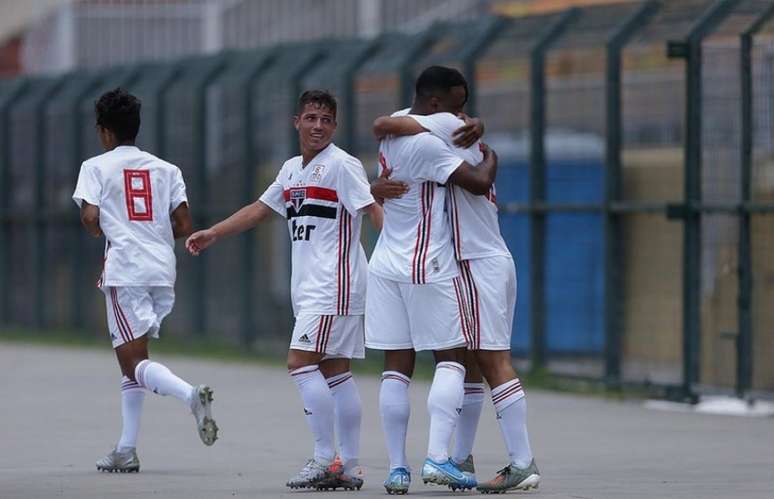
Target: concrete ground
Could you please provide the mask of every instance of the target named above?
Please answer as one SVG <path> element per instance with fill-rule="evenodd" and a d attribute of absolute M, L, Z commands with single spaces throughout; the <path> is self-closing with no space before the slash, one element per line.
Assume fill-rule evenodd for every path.
<path fill-rule="evenodd" d="M 138 449 L 142 467 L 139 475 L 97 473 L 93 462 L 111 448 L 118 436 L 120 422 L 119 375 L 112 352 L 0 343 L 0 389 L 0 499 L 153 497 L 182 499 L 247 497 L 384 496 L 383 482 L 387 464 L 377 408 L 378 379 L 363 377 L 357 379 L 363 400 L 362 462 L 366 470 L 366 484 L 361 492 L 290 492 L 283 484 L 311 455 L 311 439 L 294 385 L 281 368 L 199 361 L 173 357 L 156 357 L 190 382 L 208 382 L 215 390 L 214 414 L 221 429 L 221 438 L 211 449 L 201 445 L 195 432 L 193 419 L 177 400 L 148 394 Z M 774 498 L 774 420 L 652 411 L 635 402 L 619 402 L 534 391 L 528 391 L 530 436 L 544 480 L 538 492 L 520 493 L 545 498 Z M 474 453 L 479 477 L 487 479 L 507 461 L 491 405 L 485 405 Z M 412 418 L 409 433 L 409 455 L 415 470 L 421 465 L 426 446 L 427 416 L 425 406 L 428 383 L 416 382 L 411 386 Z M 422 496 L 469 495 L 423 485 L 418 479 L 409 494 Z"/>

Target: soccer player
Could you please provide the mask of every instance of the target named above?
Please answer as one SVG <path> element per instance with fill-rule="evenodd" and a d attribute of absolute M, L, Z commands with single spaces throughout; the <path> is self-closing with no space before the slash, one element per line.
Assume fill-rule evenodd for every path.
<path fill-rule="evenodd" d="M 230 217 L 208 229 L 193 234 L 185 244 L 194 256 L 222 238 L 245 231 L 266 220 L 273 210 L 286 218 L 292 245 L 291 294 L 295 320 L 287 361 L 289 373 L 301 394 L 306 418 L 314 437 L 314 455 L 297 475 L 286 483 L 291 488 L 360 488 L 363 482 L 358 464 L 361 413 L 361 402 L 350 369 L 350 358 L 364 358 L 364 320 L 367 262 L 360 240 L 362 217 L 366 212 L 376 227 L 381 228 L 382 210 L 371 195 L 367 178 L 361 162 L 332 143 L 336 125 L 337 103 L 331 93 L 311 89 L 300 96 L 294 123 L 299 135 L 301 155 L 285 161 L 274 181 L 257 201 L 244 207 Z M 335 458 L 334 433 L 338 434 L 342 466 L 331 466 Z"/>
<path fill-rule="evenodd" d="M 185 403 L 194 414 L 199 435 L 205 445 L 212 445 L 217 438 L 218 428 L 211 415 L 212 391 L 207 385 L 193 386 L 175 375 L 165 365 L 148 359 L 148 336 L 158 338 L 161 323 L 173 308 L 176 271 L 174 240 L 189 235 L 192 228 L 183 178 L 179 168 L 137 148 L 134 142 L 140 126 L 140 100 L 120 88 L 103 94 L 95 104 L 97 134 L 106 152 L 84 162 L 81 167 L 73 199 L 80 208 L 82 222 L 89 234 L 106 239 L 104 269 L 97 286 L 105 294 L 108 328 L 122 374 L 121 386 L 123 429 L 119 440 L 112 452 L 96 462 L 97 470 L 113 472 L 137 472 L 141 466 L 135 450 L 145 390 L 161 395 L 171 395 Z"/>
<path fill-rule="evenodd" d="M 467 370 L 463 408 L 458 424 L 452 461 L 469 476 L 475 478 L 471 453 L 484 396 L 483 376 L 492 388 L 491 393 L 501 431 L 510 457 L 510 463 L 492 480 L 478 485 L 478 490 L 486 493 L 536 487 L 541 479 L 531 452 L 526 423 L 526 402 L 521 384 L 512 366 L 510 352 L 512 326 L 517 287 L 515 267 L 512 257 L 500 233 L 494 184 L 486 195 L 475 195 L 452 184 L 448 190 L 447 206 L 454 242 L 454 250 L 459 263 L 466 300 L 470 307 L 469 338 L 469 353 L 465 363 Z M 418 113 L 402 117 L 380 117 L 375 121 L 374 132 L 378 139 L 390 135 L 410 135 L 429 132 L 443 140 L 456 154 L 472 164 L 482 159 L 477 140 L 471 141 L 474 136 L 481 137 L 484 127 L 477 121 L 457 118 L 463 108 L 443 106 L 449 101 L 443 101 L 437 113 L 425 115 Z M 373 191 L 376 195 L 387 196 L 391 194 L 381 193 L 376 182 Z"/>
<path fill-rule="evenodd" d="M 437 364 L 427 403 L 430 416 L 428 454 L 422 468 L 422 481 L 462 488 L 470 488 L 476 485 L 450 461 L 447 449 L 462 406 L 465 369 L 461 363 L 465 353 L 467 328 L 464 313 L 463 284 L 454 253 L 448 220 L 444 210 L 448 184 L 457 185 L 476 194 L 486 194 L 491 187 L 496 174 L 497 157 L 489 148 L 484 148 L 484 159 L 475 167 L 454 154 L 442 140 L 428 133 L 384 139 L 380 145 L 380 160 L 383 170 L 391 169 L 391 179 L 407 184 L 408 191 L 402 196 L 384 201 L 384 224 L 369 265 L 368 292 L 366 299 L 366 347 L 385 351 L 385 365 L 380 392 L 380 409 L 390 461 L 390 472 L 384 485 L 388 493 L 405 493 L 409 488 L 410 474 L 405 453 L 405 441 L 409 415 L 408 387 L 413 370 L 416 351 L 432 350 Z M 465 88 L 447 68 L 431 67 L 422 73 L 416 83 L 416 95 L 410 113 L 425 114 L 436 112 L 441 105 L 451 108 L 462 107 L 467 97 Z"/>

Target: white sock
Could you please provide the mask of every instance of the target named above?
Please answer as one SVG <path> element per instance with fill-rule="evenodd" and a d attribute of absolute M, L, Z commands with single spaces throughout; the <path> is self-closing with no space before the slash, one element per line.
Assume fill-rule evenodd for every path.
<path fill-rule="evenodd" d="M 315 440 L 314 455 L 315 460 L 324 465 L 330 464 L 335 457 L 334 436 L 334 399 L 324 377 L 320 371 L 318 365 L 310 365 L 289 372 L 300 392 L 304 406 L 304 413 Z"/>
<path fill-rule="evenodd" d="M 526 421 L 526 404 L 525 395 L 519 379 L 517 378 L 492 389 L 491 394 L 500 427 L 512 464 L 520 468 L 525 468 L 529 465 L 533 458 L 529 442 Z"/>
<path fill-rule="evenodd" d="M 464 387 L 465 367 L 456 362 L 439 362 L 436 367 L 434 376 L 427 402 L 430 419 L 429 440 L 427 453 L 429 458 L 438 463 L 442 463 L 448 461 L 448 449 L 450 440 L 462 409 L 462 404 L 464 396 Z"/>
<path fill-rule="evenodd" d="M 119 452 L 123 452 L 131 448 L 135 448 L 140 425 L 140 420 L 145 394 L 145 390 L 136 382 L 123 375 L 121 385 L 122 411 L 122 430 L 121 435 L 116 447 Z"/>
<path fill-rule="evenodd" d="M 472 452 L 476 433 L 482 409 L 484 398 L 484 383 L 464 383 L 464 395 L 462 408 L 462 412 L 457 423 L 457 428 L 455 434 L 455 443 L 452 455 L 453 460 L 458 463 L 463 463 Z"/>
<path fill-rule="evenodd" d="M 382 376 L 382 380 L 379 395 L 379 406 L 383 430 L 387 447 L 390 464 L 390 470 L 400 467 L 409 468 L 405 450 L 408 424 L 410 413 L 410 405 L 408 391 L 411 379 L 398 371 L 385 371 Z"/>
<path fill-rule="evenodd" d="M 190 406 L 192 398 L 192 394 L 193 388 L 190 384 L 173 374 L 167 367 L 160 363 L 146 359 L 137 364 L 135 371 L 135 378 L 138 384 L 155 393 L 164 396 L 170 395 L 184 402 Z"/>
<path fill-rule="evenodd" d="M 351 372 L 346 372 L 326 379 L 333 397 L 335 409 L 335 430 L 339 440 L 340 454 L 344 470 L 348 472 L 358 464 L 360 439 L 361 417 L 362 413 L 361 406 L 361 400 Z"/>

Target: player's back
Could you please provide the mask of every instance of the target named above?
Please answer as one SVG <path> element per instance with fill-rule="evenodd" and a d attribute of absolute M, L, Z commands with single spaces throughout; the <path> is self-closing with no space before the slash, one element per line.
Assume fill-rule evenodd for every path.
<path fill-rule="evenodd" d="M 179 168 L 133 146 L 120 146 L 112 150 L 83 162 L 75 196 L 100 208 L 100 226 L 106 238 L 105 270 L 102 282 L 108 286 L 173 286 L 175 278 L 174 240 L 170 213 L 186 200 L 185 187 Z"/>
<path fill-rule="evenodd" d="M 370 269 L 383 277 L 399 281 L 421 284 L 453 278 L 457 275 L 448 223 L 444 211 L 446 193 L 445 182 L 462 161 L 452 156 L 441 140 L 427 133 L 411 136 L 387 138 L 380 143 L 380 160 L 382 167 L 392 169 L 391 179 L 406 182 L 409 191 L 399 198 L 384 200 L 384 224 L 371 261 Z"/>
<path fill-rule="evenodd" d="M 459 260 L 463 260 L 510 254 L 500 232 L 494 183 L 486 195 L 475 195 L 456 185 L 450 186 L 447 203 L 455 252 Z M 411 115 L 421 126 L 443 140 L 450 148 L 453 153 L 472 165 L 477 165 L 484 159 L 479 149 L 479 141 L 465 150 L 454 145 L 454 132 L 464 125 L 464 121 L 449 113 L 437 113 L 430 115 Z"/>

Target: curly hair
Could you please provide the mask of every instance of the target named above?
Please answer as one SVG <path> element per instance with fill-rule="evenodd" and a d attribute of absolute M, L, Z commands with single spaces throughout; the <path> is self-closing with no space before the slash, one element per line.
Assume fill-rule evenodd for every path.
<path fill-rule="evenodd" d="M 97 125 L 113 132 L 117 139 L 121 141 L 134 141 L 139 131 L 141 103 L 138 98 L 119 87 L 105 93 L 95 102 L 96 121 Z"/>

